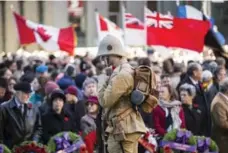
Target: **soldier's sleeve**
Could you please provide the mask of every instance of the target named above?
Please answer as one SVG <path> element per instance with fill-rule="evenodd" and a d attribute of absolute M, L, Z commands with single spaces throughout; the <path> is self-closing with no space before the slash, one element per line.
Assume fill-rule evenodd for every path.
<path fill-rule="evenodd" d="M 100 105 L 104 108 L 109 108 L 113 106 L 119 99 L 121 96 L 129 94 L 132 90 L 133 89 L 133 85 L 134 81 L 132 75 L 131 75 L 127 73 L 120 73 L 110 79 L 107 85 L 105 84 L 102 86 L 104 87 L 99 90 L 99 101 Z"/>
<path fill-rule="evenodd" d="M 37 113 L 35 125 L 34 124 L 35 128 L 34 134 L 33 138 L 33 141 L 39 142 L 40 138 L 41 140 L 42 132 L 42 126 L 41 115 L 39 111 L 37 110 L 39 109 L 36 109 Z"/>

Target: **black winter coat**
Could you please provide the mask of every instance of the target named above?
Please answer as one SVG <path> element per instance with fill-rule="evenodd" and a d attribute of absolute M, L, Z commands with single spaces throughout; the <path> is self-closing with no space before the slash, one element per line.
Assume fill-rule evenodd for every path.
<path fill-rule="evenodd" d="M 182 108 L 183 108 L 185 118 L 185 122 L 187 130 L 191 131 L 194 135 L 200 135 L 200 125 L 202 120 L 201 119 L 201 111 L 198 107 L 193 105 L 192 107 L 191 107 L 187 105 L 183 104 Z"/>
<path fill-rule="evenodd" d="M 200 135 L 209 136 L 210 136 L 211 132 L 212 123 L 211 122 L 210 109 L 210 105 L 206 98 L 205 93 L 200 85 L 200 82 L 198 87 L 197 89 L 196 84 L 195 86 L 188 75 L 178 86 L 177 88 L 179 89 L 179 87 L 185 83 L 187 83 L 193 85 L 196 89 L 196 95 L 194 99 L 193 100 L 193 104 L 199 105 L 198 106 L 202 113 L 201 114 L 202 119 L 201 126 Z"/>
<path fill-rule="evenodd" d="M 85 102 L 83 101 L 79 101 L 75 104 L 65 104 L 65 109 L 71 113 L 73 117 L 73 118 L 76 128 L 77 131 L 81 131 L 84 130 L 79 127 L 81 127 L 80 124 L 81 119 L 85 114 L 86 116 L 86 109 Z"/>
<path fill-rule="evenodd" d="M 44 144 L 47 144 L 48 140 L 53 136 L 61 132 L 68 131 L 77 132 L 75 126 L 73 119 L 71 114 L 66 111 L 62 111 L 62 113 L 60 114 L 55 113 L 52 109 L 51 111 L 43 115 L 42 118 L 43 131 L 42 140 Z"/>
<path fill-rule="evenodd" d="M 17 105 L 14 97 L 13 99 L 7 102 L 3 103 L 0 107 L 0 143 L 2 143 L 6 145 L 10 148 L 23 142 L 23 141 L 34 140 L 32 141 L 37 141 L 39 140 L 42 133 L 41 118 L 38 109 L 30 104 L 24 106 L 24 114 L 21 114 L 20 110 Z"/>

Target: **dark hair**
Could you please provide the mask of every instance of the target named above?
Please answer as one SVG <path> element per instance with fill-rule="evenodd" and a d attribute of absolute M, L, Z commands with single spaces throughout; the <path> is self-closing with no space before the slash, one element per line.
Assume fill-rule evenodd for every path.
<path fill-rule="evenodd" d="M 38 92 L 42 95 L 44 96 L 45 94 L 45 86 L 48 81 L 48 78 L 41 76 L 37 78 L 38 82 L 40 86 L 40 88 Z"/>
<path fill-rule="evenodd" d="M 3 77 L 8 69 L 9 68 L 2 68 L 4 69 L 0 69 L 0 77 Z"/>
<path fill-rule="evenodd" d="M 15 63 L 17 64 L 17 68 L 18 70 L 22 70 L 23 61 L 21 60 L 19 60 Z"/>
<path fill-rule="evenodd" d="M 34 72 L 32 67 L 29 65 L 25 66 L 23 69 L 24 73 L 30 72 Z"/>
<path fill-rule="evenodd" d="M 11 60 L 6 60 L 5 62 L 5 66 L 8 68 L 10 68 L 10 66 L 15 62 Z"/>
<path fill-rule="evenodd" d="M 49 54 L 49 60 L 51 60 L 51 61 L 56 58 L 55 56 L 51 54 L 50 56 Z"/>
<path fill-rule="evenodd" d="M 8 83 L 7 79 L 0 77 L 0 87 L 7 89 L 8 89 Z"/>
<path fill-rule="evenodd" d="M 140 58 L 138 62 L 139 65 L 142 65 L 151 66 L 151 62 L 149 58 Z"/>
<path fill-rule="evenodd" d="M 163 79 L 171 76 L 167 74 L 162 74 L 161 77 L 161 79 Z"/>
<path fill-rule="evenodd" d="M 173 101 L 178 99 L 178 95 L 175 89 L 175 87 L 174 89 L 171 85 L 167 84 L 163 84 L 165 85 L 162 85 L 162 87 L 166 87 L 167 88 L 169 93 L 170 93 L 170 100 Z"/>

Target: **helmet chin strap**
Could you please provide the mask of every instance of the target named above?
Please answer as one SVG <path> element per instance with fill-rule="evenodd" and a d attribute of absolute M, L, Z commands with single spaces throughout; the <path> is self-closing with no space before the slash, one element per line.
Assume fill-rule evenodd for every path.
<path fill-rule="evenodd" d="M 108 67 L 110 66 L 109 60 L 107 56 L 101 56 L 100 59 L 102 61 L 104 61 L 105 66 Z"/>

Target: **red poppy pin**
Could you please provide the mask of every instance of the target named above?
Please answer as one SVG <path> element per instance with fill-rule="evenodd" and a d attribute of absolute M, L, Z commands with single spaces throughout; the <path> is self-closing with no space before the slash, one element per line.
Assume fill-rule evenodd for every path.
<path fill-rule="evenodd" d="M 27 105 L 29 109 L 32 109 L 32 104 L 31 103 L 27 103 L 29 104 Z"/>
<path fill-rule="evenodd" d="M 69 118 L 68 117 L 64 117 L 64 121 L 67 121 L 65 122 L 69 121 Z"/>
<path fill-rule="evenodd" d="M 194 107 L 197 108 L 200 106 L 197 104 L 193 104 Z"/>

